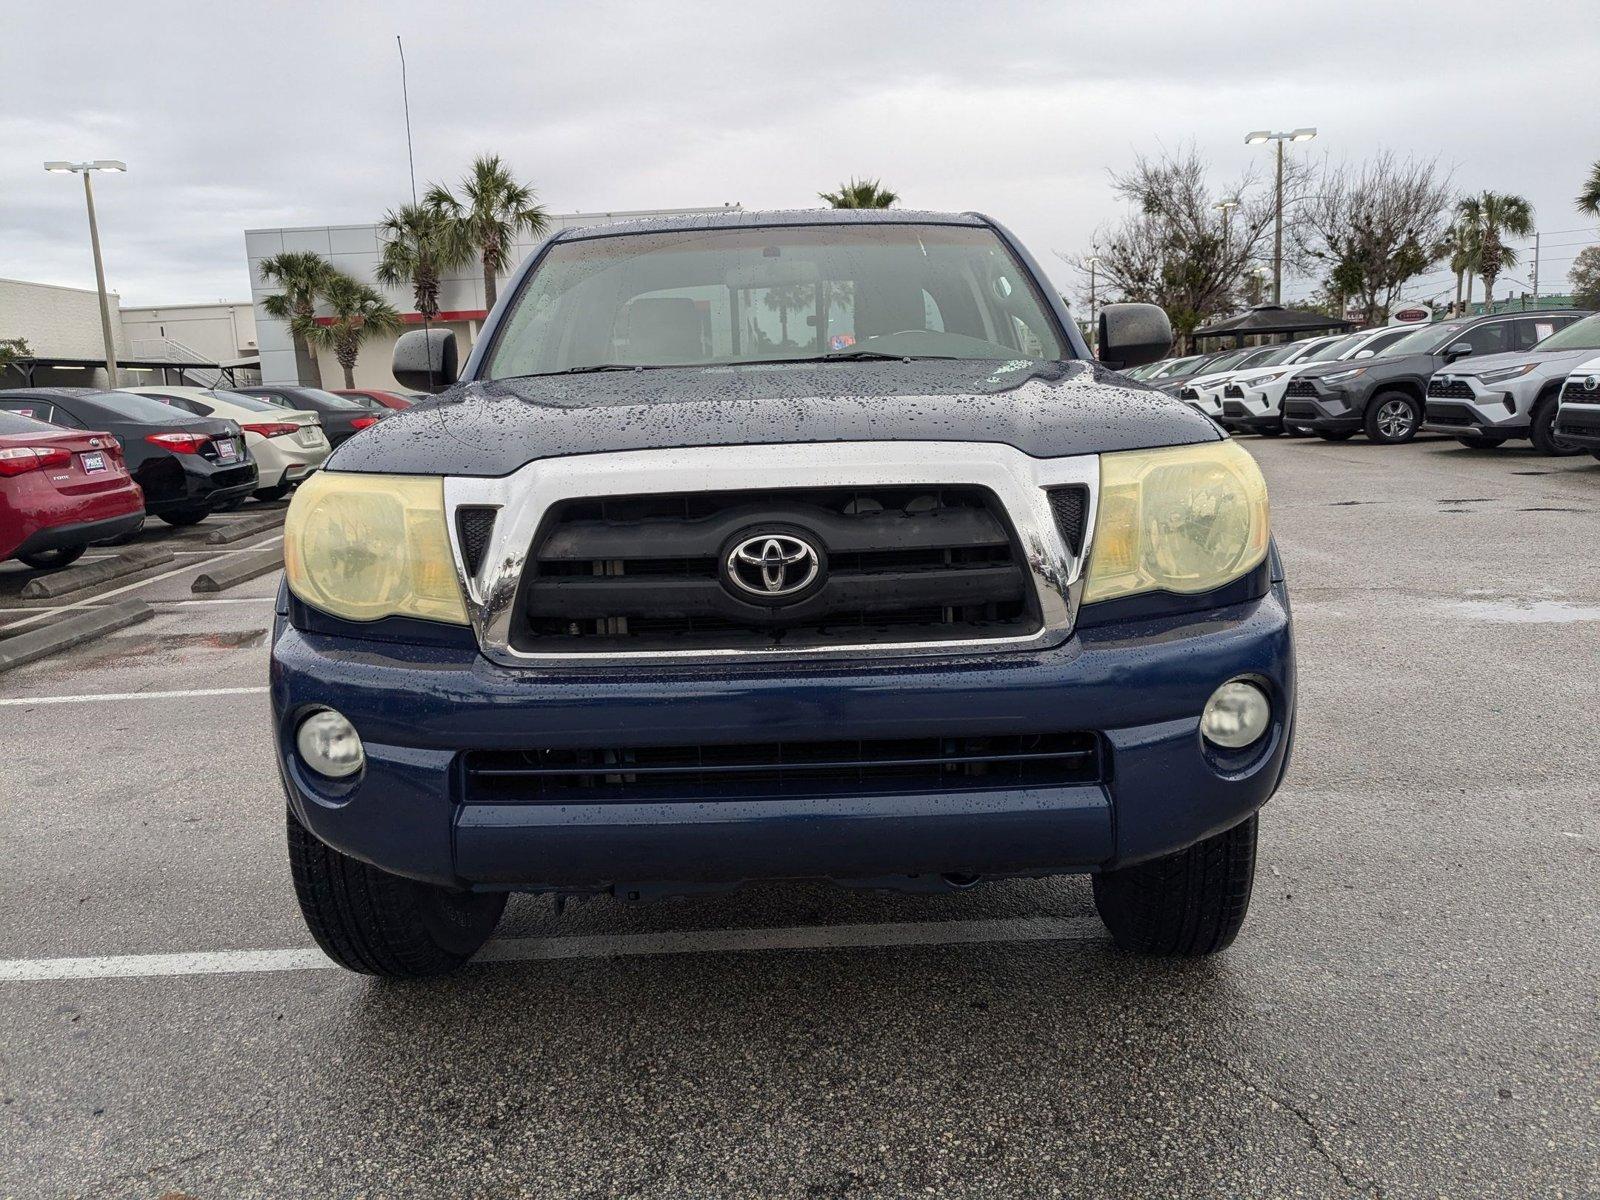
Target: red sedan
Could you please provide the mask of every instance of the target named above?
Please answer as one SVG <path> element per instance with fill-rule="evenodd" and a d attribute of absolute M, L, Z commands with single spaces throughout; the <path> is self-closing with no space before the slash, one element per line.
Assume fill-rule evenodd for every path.
<path fill-rule="evenodd" d="M 118 440 L 110 434 L 66 429 L 0 410 L 0 562 L 13 557 L 36 569 L 62 567 L 77 559 L 92 543 L 120 537 L 138 530 L 144 519 L 144 495 L 126 468 Z"/>
<path fill-rule="evenodd" d="M 333 389 L 334 393 L 354 400 L 376 410 L 382 409 L 401 410 L 408 408 L 413 404 L 412 399 L 391 391 L 375 389 Z"/>

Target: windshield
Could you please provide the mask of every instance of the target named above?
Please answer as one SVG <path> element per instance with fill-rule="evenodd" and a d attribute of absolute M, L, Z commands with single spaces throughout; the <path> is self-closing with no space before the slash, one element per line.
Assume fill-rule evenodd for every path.
<path fill-rule="evenodd" d="M 1319 338 L 1293 343 L 1294 354 L 1284 360 L 1285 363 L 1295 363 L 1307 361 L 1315 361 L 1315 355 L 1322 349 L 1340 339 L 1332 338 Z"/>
<path fill-rule="evenodd" d="M 502 378 L 613 366 L 701 366 L 855 354 L 1007 360 L 1053 360 L 1065 357 L 1057 332 L 1027 274 L 988 228 L 927 224 L 699 229 L 590 238 L 556 243 L 522 287 L 487 359 L 486 378 Z"/>
<path fill-rule="evenodd" d="M 1252 367 L 1263 367 L 1277 365 L 1285 362 L 1299 354 L 1304 348 L 1300 343 L 1290 343 L 1269 348 L 1266 352 L 1257 358 L 1250 361 L 1244 365 Z"/>
<path fill-rule="evenodd" d="M 1446 323 L 1423 326 L 1389 345 L 1384 357 L 1400 357 L 1413 354 L 1430 353 L 1447 344 L 1467 326 L 1461 323 Z"/>
<path fill-rule="evenodd" d="M 1199 373 L 1206 374 L 1228 370 L 1242 365 L 1246 359 L 1257 353 L 1255 349 L 1248 348 L 1236 350 L 1222 354 L 1207 362 Z"/>
<path fill-rule="evenodd" d="M 1204 356 L 1190 356 L 1168 361 L 1161 369 L 1151 374 L 1150 379 L 1157 380 L 1187 373 L 1190 369 L 1204 361 Z"/>
<path fill-rule="evenodd" d="M 180 409 L 148 396 L 122 391 L 104 391 L 80 398 L 85 407 L 92 408 L 142 424 L 168 425 L 191 422 L 200 419 L 196 414 Z"/>
<path fill-rule="evenodd" d="M 1577 321 L 1543 339 L 1534 346 L 1534 350 L 1545 351 L 1600 349 L 1600 312 Z"/>
<path fill-rule="evenodd" d="M 366 406 L 348 398 L 320 389 L 308 387 L 298 387 L 285 393 L 288 399 L 303 407 L 303 401 L 308 399 L 329 409 L 367 411 Z M 280 404 L 273 407 L 282 407 Z"/>
<path fill-rule="evenodd" d="M 212 389 L 205 394 L 234 406 L 256 412 L 271 412 L 282 411 L 281 407 L 261 398 L 221 389 Z"/>
<path fill-rule="evenodd" d="M 1353 351 L 1365 338 L 1367 334 L 1356 334 L 1337 339 L 1306 357 L 1302 362 L 1326 362 L 1338 360 L 1348 353 Z"/>

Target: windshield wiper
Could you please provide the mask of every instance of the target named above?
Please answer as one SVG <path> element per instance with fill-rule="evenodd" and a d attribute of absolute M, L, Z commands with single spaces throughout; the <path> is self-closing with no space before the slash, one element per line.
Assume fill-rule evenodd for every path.
<path fill-rule="evenodd" d="M 809 363 L 816 362 L 857 361 L 879 360 L 888 361 L 953 360 L 957 356 L 941 355 L 916 355 L 900 354 L 864 349 L 857 349 L 815 355 L 735 361 L 721 364 L 707 364 L 726 366 Z"/>

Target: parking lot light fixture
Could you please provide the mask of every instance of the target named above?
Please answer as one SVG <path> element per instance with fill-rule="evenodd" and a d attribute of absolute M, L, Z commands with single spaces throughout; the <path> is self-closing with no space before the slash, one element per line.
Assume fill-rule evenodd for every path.
<path fill-rule="evenodd" d="M 1264 130 L 1251 131 L 1245 138 L 1246 145 L 1256 145 L 1271 141 L 1276 143 L 1275 219 L 1273 286 L 1273 304 L 1281 304 L 1282 247 L 1283 223 L 1283 149 L 1285 142 L 1297 142 L 1308 141 L 1316 137 L 1318 130 L 1314 127 L 1302 127 L 1288 132 L 1275 132 Z"/>
<path fill-rule="evenodd" d="M 109 314 L 109 307 L 90 175 L 97 171 L 127 172 L 127 164 L 120 160 L 101 159 L 76 162 L 53 160 L 44 163 L 44 170 L 53 173 L 79 173 L 83 178 L 100 312 L 107 377 L 107 387 L 114 389 L 118 383 L 117 364 Z"/>

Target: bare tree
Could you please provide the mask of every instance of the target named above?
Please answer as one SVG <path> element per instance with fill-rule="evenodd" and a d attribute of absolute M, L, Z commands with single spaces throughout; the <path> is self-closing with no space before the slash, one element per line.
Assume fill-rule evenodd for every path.
<path fill-rule="evenodd" d="M 1254 174 L 1247 174 L 1219 192 L 1211 188 L 1208 163 L 1191 147 L 1154 158 L 1140 157 L 1130 172 L 1111 175 L 1113 191 L 1133 206 L 1134 212 L 1119 223 L 1096 231 L 1097 274 L 1107 295 L 1121 300 L 1154 303 L 1166 310 L 1176 333 L 1184 337 L 1206 322 L 1234 311 L 1245 293 L 1249 274 L 1271 232 L 1275 209 L 1270 189 L 1258 189 Z M 1303 190 L 1304 169 L 1291 167 L 1286 174 L 1286 198 Z M 1087 279 L 1089 268 L 1087 255 L 1060 255 Z M 1238 202 L 1224 209 L 1218 202 L 1223 196 Z"/>
<path fill-rule="evenodd" d="M 1358 302 L 1367 324 L 1385 320 L 1403 285 L 1448 254 L 1452 202 L 1449 175 L 1435 161 L 1400 160 L 1387 151 L 1358 166 L 1324 167 L 1316 193 L 1303 199 L 1291 231 L 1295 260 L 1302 269 L 1321 276 L 1329 290 Z"/>

